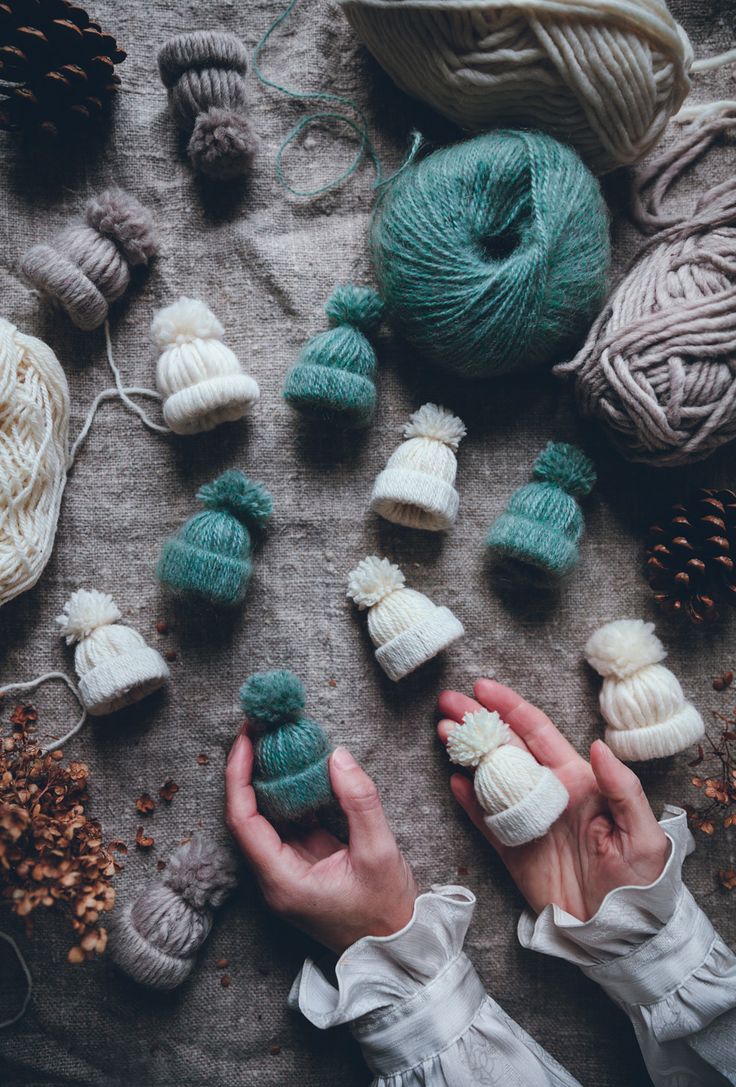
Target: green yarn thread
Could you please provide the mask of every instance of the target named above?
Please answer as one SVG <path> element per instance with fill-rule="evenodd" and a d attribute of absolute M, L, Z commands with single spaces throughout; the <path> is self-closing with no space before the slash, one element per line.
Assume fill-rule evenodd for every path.
<path fill-rule="evenodd" d="M 492 525 L 488 538 L 488 546 L 495 552 L 540 569 L 551 575 L 560 576 L 569 572 L 578 562 L 578 543 L 584 531 L 583 515 L 577 500 L 590 492 L 596 481 L 595 469 L 589 458 L 578 448 L 569 444 L 550 442 L 537 458 L 533 468 L 533 482 L 517 490 L 512 496 L 505 511 Z"/>
<path fill-rule="evenodd" d="M 330 783 L 328 760 L 332 749 L 324 729 L 319 724 L 304 716 L 304 690 L 299 678 L 287 670 L 253 674 L 242 686 L 240 694 L 242 708 L 256 735 L 254 742 L 253 786 L 256 793 L 259 810 L 271 820 L 296 820 L 330 803 L 333 796 Z"/>
<path fill-rule="evenodd" d="M 394 328 L 432 364 L 468 377 L 487 377 L 532 369 L 559 361 L 579 343 L 604 300 L 610 257 L 607 211 L 597 181 L 572 149 L 539 132 L 497 131 L 442 149 L 411 165 L 384 188 L 374 218 L 371 243 L 379 289 Z"/>
<path fill-rule="evenodd" d="M 192 594 L 218 605 L 235 605 L 244 599 L 252 571 L 250 529 L 265 524 L 272 512 L 272 498 L 263 486 L 248 479 L 242 472 L 232 469 L 198 490 L 197 498 L 206 508 L 185 522 L 175 537 L 169 538 L 163 545 L 157 568 L 157 575 L 162 582 L 177 591 Z"/>
<path fill-rule="evenodd" d="M 304 414 L 330 423 L 356 428 L 366 426 L 375 412 L 376 392 L 373 378 L 376 367 L 375 351 L 368 338 L 379 326 L 383 313 L 383 303 L 373 289 L 348 284 L 336 288 L 324 308 L 332 328 L 315 336 L 306 343 L 285 381 L 283 396 L 292 407 Z"/>

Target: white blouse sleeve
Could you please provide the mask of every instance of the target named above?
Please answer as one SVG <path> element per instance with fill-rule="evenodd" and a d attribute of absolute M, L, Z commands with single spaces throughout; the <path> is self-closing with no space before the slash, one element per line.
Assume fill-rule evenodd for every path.
<path fill-rule="evenodd" d="M 521 915 L 518 931 L 522 945 L 578 964 L 586 975 L 600 984 L 632 1021 L 647 1067 L 656 1086 L 711 1087 L 736 1083 L 736 955 L 723 942 L 682 881 L 681 868 L 684 858 L 695 848 L 683 810 L 668 806 L 660 823 L 671 842 L 670 853 L 663 872 L 654 883 L 644 887 L 626 886 L 610 891 L 592 919 L 583 923 L 555 905 L 547 906 L 537 917 L 528 910 Z"/>
<path fill-rule="evenodd" d="M 288 998 L 316 1027 L 325 1028 L 348 1022 L 373 1074 L 376 1087 L 579 1087 L 576 1080 L 526 1034 L 485 992 L 482 982 L 462 949 L 476 898 L 462 886 L 437 887 L 417 899 L 412 918 L 402 930 L 388 937 L 364 937 L 345 951 L 334 968 L 334 983 L 316 963 L 307 959 Z"/>

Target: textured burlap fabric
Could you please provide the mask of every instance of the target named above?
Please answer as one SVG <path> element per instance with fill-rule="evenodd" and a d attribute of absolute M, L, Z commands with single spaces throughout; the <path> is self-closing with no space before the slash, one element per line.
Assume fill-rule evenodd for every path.
<path fill-rule="evenodd" d="M 162 255 L 111 314 L 115 357 L 129 383 L 151 384 L 156 360 L 147 331 L 154 310 L 183 293 L 208 301 L 224 324 L 228 342 L 262 386 L 262 401 L 251 420 L 201 437 L 172 439 L 150 433 L 118 403 L 105 404 L 69 478 L 53 557 L 38 587 L 0 611 L 0 683 L 73 665 L 52 624 L 70 591 L 82 586 L 111 592 L 127 618 L 156 648 L 177 650 L 168 689 L 127 712 L 89 724 L 67 749 L 92 768 L 92 806 L 108 838 L 123 838 L 131 849 L 115 885 L 123 902 L 180 839 L 199 827 L 224 840 L 222 777 L 226 754 L 239 725 L 237 689 L 250 671 L 286 665 L 306 681 L 310 712 L 357 755 L 379 784 L 390 819 L 421 883 L 465 882 L 480 900 L 466 947 L 494 997 L 586 1085 L 647 1082 L 632 1032 L 622 1014 L 575 968 L 519 949 L 514 932 L 521 901 L 502 867 L 454 804 L 448 790 L 449 766 L 434 734 L 435 693 L 448 684 L 469 691 L 475 676 L 494 673 L 542 706 L 582 751 L 600 732 L 595 681 L 580 650 L 594 625 L 621 616 L 658 618 L 641 573 L 641 534 L 664 502 L 690 484 L 733 485 L 734 449 L 684 472 L 656 472 L 626 465 L 608 446 L 601 432 L 576 420 L 568 391 L 549 377 L 470 388 L 426 372 L 384 333 L 380 341 L 379 414 L 366 435 L 340 438 L 300 424 L 279 397 L 284 375 L 305 337 L 325 327 L 321 307 L 336 282 L 371 282 L 366 243 L 372 176 L 367 166 L 342 188 L 310 201 L 289 196 L 275 181 L 274 152 L 305 109 L 249 80 L 253 122 L 261 138 L 260 158 L 246 187 L 199 183 L 184 160 L 155 67 L 158 48 L 172 32 L 213 25 L 237 32 L 251 48 L 279 8 L 274 2 L 163 0 L 148 4 L 96 0 L 92 10 L 130 52 L 110 139 L 84 158 L 62 148 L 47 159 L 27 156 L 13 137 L 0 138 L 0 286 L 3 316 L 53 345 L 70 378 L 75 432 L 95 392 L 109 384 L 102 332 L 78 333 L 62 316 L 46 313 L 17 276 L 22 251 L 60 227 L 102 186 L 117 181 L 151 207 L 162 230 Z M 72 967 L 65 962 L 71 931 L 53 915 L 38 916 L 30 939 L 5 911 L 1 924 L 17 935 L 36 982 L 32 1004 L 21 1023 L 0 1035 L 0 1080 L 9 1087 L 23 1085 L 288 1085 L 338 1087 L 366 1084 L 370 1078 L 346 1030 L 320 1034 L 285 1007 L 289 986 L 309 945 L 305 939 L 269 916 L 245 873 L 240 891 L 222 912 L 191 980 L 174 994 L 150 995 L 122 977 L 108 960 Z M 585 506 L 587 527 L 579 566 L 556 601 L 499 593 L 487 570 L 484 537 L 513 488 L 526 481 L 535 452 L 550 438 L 583 442 L 596 461 L 601 483 Z M 157 584 L 153 569 L 161 540 L 193 511 L 196 487 L 232 465 L 265 482 L 275 497 L 275 517 L 256 558 L 247 604 L 226 618 L 172 602 Z M 414 125 L 432 139 L 446 138 L 449 131 L 399 95 L 365 55 L 334 6 L 306 0 L 264 53 L 263 67 L 288 85 L 347 93 L 364 103 L 387 171 L 399 166 Z M 391 526 L 367 512 L 372 483 L 398 442 L 401 423 L 426 399 L 444 403 L 464 418 L 470 432 L 459 451 L 460 518 L 448 535 L 427 535 Z M 444 657 L 397 686 L 376 666 L 363 621 L 344 599 L 346 575 L 361 557 L 375 551 L 399 562 L 411 585 L 457 613 L 468 632 Z M 713 675 L 734 664 L 731 617 L 710 631 L 657 627 L 670 652 L 669 662 L 705 716 L 734 702 L 711 689 Z M 685 869 L 688 884 L 728 941 L 736 938 L 735 901 L 716 887 L 715 868 L 734 865 L 733 845 L 701 838 Z M 339 172 L 354 150 L 344 131 L 316 129 L 286 160 L 294 186 L 309 188 Z M 672 5 L 703 56 L 726 48 L 736 9 L 732 2 L 680 0 Z M 644 769 L 643 780 L 654 807 L 693 798 L 685 756 Z M 146 823 L 157 842 L 148 854 L 135 850 L 136 798 L 171 777 L 181 790 Z M 37 699 L 43 731 L 59 735 L 75 717 L 67 696 L 46 689 Z M 696 186 L 734 170 L 733 150 L 717 149 L 675 196 L 686 202 Z M 625 268 L 641 239 L 615 212 L 616 269 Z M 695 98 L 734 96 L 733 80 L 725 73 L 698 79 Z M 4 950 L 0 962 L 0 995 L 9 1007 L 19 990 Z M 605 184 L 614 208 L 621 207 L 626 178 Z M 162 617 L 171 624 L 168 636 L 155 633 Z"/>

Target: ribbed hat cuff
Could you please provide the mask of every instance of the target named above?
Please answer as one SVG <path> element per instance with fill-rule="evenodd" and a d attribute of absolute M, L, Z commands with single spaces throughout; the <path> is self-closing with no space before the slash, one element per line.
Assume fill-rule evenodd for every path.
<path fill-rule="evenodd" d="M 411 527 L 422 527 L 436 531 L 448 528 L 454 523 L 458 511 L 459 497 L 455 488 L 443 480 L 426 472 L 397 468 L 385 468 L 375 480 L 371 502 L 371 508 L 389 521 Z M 406 516 L 402 517 L 401 512 L 392 507 L 396 504 L 414 508 L 406 511 Z M 427 525 L 418 524 L 423 513 L 427 515 Z"/>
<path fill-rule="evenodd" d="M 194 959 L 175 957 L 154 946 L 151 942 L 141 935 L 134 926 L 131 917 L 133 903 L 129 902 L 124 907 L 114 926 L 111 943 L 111 956 L 118 966 L 141 984 L 145 984 L 161 989 L 173 989 L 183 982 L 192 970 Z"/>
<path fill-rule="evenodd" d="M 331 752 L 330 750 L 316 762 L 295 773 L 267 779 L 254 779 L 253 784 L 257 797 L 259 810 L 269 818 L 295 820 L 330 803 L 333 798 L 330 782 L 328 763 Z"/>
<path fill-rule="evenodd" d="M 369 422 L 374 410 L 376 397 L 375 385 L 370 378 L 354 372 L 327 366 L 297 362 L 287 377 L 284 389 L 284 396 L 286 400 L 304 412 L 314 416 L 348 421 L 356 425 L 364 425 Z"/>
<path fill-rule="evenodd" d="M 94 716 L 110 713 L 136 702 L 162 685 L 169 676 L 169 668 L 158 652 L 149 646 L 144 646 L 136 651 L 114 656 L 96 666 L 79 678 L 79 689 L 83 703 L 89 714 Z"/>
<path fill-rule="evenodd" d="M 518 846 L 543 836 L 564 811 L 569 801 L 569 795 L 565 787 L 548 767 L 544 767 L 538 783 L 524 799 L 515 805 L 497 814 L 484 816 L 484 823 L 500 842 L 507 846 Z"/>
<path fill-rule="evenodd" d="M 257 382 L 248 374 L 238 373 L 206 379 L 180 390 L 166 399 L 163 408 L 164 422 L 177 434 L 190 434 L 210 429 L 222 422 L 234 421 L 242 417 L 259 398 L 260 392 Z"/>
<path fill-rule="evenodd" d="M 578 554 L 577 544 L 549 524 L 536 521 L 530 518 L 507 512 L 500 515 L 491 528 L 487 543 L 490 548 L 518 560 L 559 575 L 566 573 L 576 565 Z"/>
<path fill-rule="evenodd" d="M 464 627 L 448 607 L 435 607 L 434 611 L 421 621 L 376 649 L 376 659 L 390 679 L 397 681 L 409 674 L 436 655 L 464 634 Z"/>
<path fill-rule="evenodd" d="M 625 761 L 642 761 L 670 756 L 682 751 L 699 740 L 704 735 L 704 725 L 701 715 L 689 702 L 679 713 L 668 720 L 655 725 L 642 727 L 634 730 L 607 728 L 605 734 L 605 741 L 616 756 Z"/>

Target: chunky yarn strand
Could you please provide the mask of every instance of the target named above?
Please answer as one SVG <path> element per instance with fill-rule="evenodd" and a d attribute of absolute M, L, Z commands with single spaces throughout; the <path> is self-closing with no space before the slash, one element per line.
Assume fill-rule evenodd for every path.
<path fill-rule="evenodd" d="M 723 133 L 736 128 L 736 106 L 690 125 L 683 138 L 638 175 L 634 191 L 633 211 L 640 228 L 654 236 L 628 274 L 623 278 L 594 324 L 583 347 L 573 359 L 557 367 L 556 374 L 573 378 L 577 403 L 584 414 L 598 418 L 606 425 L 615 444 L 628 459 L 666 468 L 704 459 L 720 446 L 736 438 L 736 181 L 732 178 L 701 193 L 690 215 L 678 219 L 661 206 L 672 183 Z"/>

